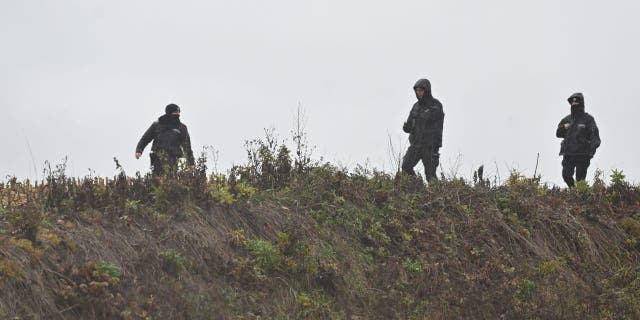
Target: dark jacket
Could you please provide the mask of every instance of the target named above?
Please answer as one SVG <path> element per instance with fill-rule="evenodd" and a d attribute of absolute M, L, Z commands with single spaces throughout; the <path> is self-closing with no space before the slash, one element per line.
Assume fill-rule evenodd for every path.
<path fill-rule="evenodd" d="M 191 147 L 190 137 L 186 125 L 180 122 L 178 115 L 167 114 L 162 116 L 149 127 L 138 143 L 136 148 L 136 152 L 142 153 L 146 146 L 153 140 L 151 151 L 154 153 L 162 152 L 169 156 L 176 157 L 186 157 L 188 163 L 193 164 L 194 160 L 193 153 Z"/>
<path fill-rule="evenodd" d="M 570 104 L 575 98 L 578 104 L 573 104 L 571 108 L 571 114 L 562 119 L 558 125 L 556 132 L 556 136 L 563 139 L 561 146 L 560 155 L 571 156 L 581 155 L 593 157 L 597 148 L 601 145 L 601 140 L 599 134 L 599 130 L 593 117 L 584 111 L 584 98 L 581 93 L 577 93 L 568 98 Z M 563 126 L 569 122 L 570 127 L 567 129 Z"/>
<path fill-rule="evenodd" d="M 425 93 L 422 99 L 419 98 L 417 102 L 413 106 L 407 120 L 402 127 L 405 132 L 410 134 L 409 139 L 411 145 L 442 147 L 442 138 L 444 115 L 442 104 L 437 99 L 433 98 L 429 81 L 425 79 L 420 79 L 414 86 L 414 91 L 417 87 L 425 89 Z"/>

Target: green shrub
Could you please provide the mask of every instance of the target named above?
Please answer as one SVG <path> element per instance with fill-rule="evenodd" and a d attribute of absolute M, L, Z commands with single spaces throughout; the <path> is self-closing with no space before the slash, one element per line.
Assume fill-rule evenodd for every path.
<path fill-rule="evenodd" d="M 592 187 L 595 193 L 602 193 L 606 191 L 606 185 L 603 179 L 602 178 L 603 173 L 601 169 L 596 169 L 594 175 Z"/>
<path fill-rule="evenodd" d="M 567 264 L 566 260 L 562 258 L 556 258 L 556 259 L 544 261 L 541 263 L 538 269 L 543 275 L 551 275 L 558 274 L 559 270 Z"/>
<path fill-rule="evenodd" d="M 274 129 L 265 129 L 265 137 L 261 139 L 256 139 L 245 141 L 245 147 L 247 154 L 247 164 L 232 168 L 231 173 L 237 180 L 264 189 L 279 189 L 286 186 L 290 181 L 292 169 L 292 162 L 289 149 L 285 146 L 284 141 L 279 141 L 278 137 L 274 134 Z"/>
<path fill-rule="evenodd" d="M 176 251 L 172 249 L 163 250 L 159 255 L 162 260 L 162 266 L 165 271 L 175 276 L 179 275 L 181 272 L 185 271 L 187 267 L 188 261 L 185 257 Z"/>
<path fill-rule="evenodd" d="M 592 190 L 588 184 L 585 180 L 580 180 L 582 181 L 577 181 L 573 190 L 575 193 L 583 197 L 586 197 L 592 194 Z"/>
<path fill-rule="evenodd" d="M 403 261 L 402 265 L 405 271 L 408 273 L 418 274 L 423 272 L 423 268 L 421 263 L 408 257 Z"/>
<path fill-rule="evenodd" d="M 211 195 L 214 200 L 219 204 L 228 206 L 232 205 L 235 201 L 234 197 L 230 190 L 230 186 L 224 186 L 215 184 L 211 186 Z"/>
<path fill-rule="evenodd" d="M 270 242 L 266 240 L 258 239 L 252 239 L 247 241 L 247 247 L 252 257 L 254 264 L 254 266 L 258 268 L 262 271 L 269 272 L 273 271 L 279 267 L 282 260 L 281 254 L 277 248 Z"/>
<path fill-rule="evenodd" d="M 125 211 L 129 214 L 136 214 L 140 213 L 141 209 L 141 201 L 139 200 L 133 200 L 127 199 L 125 203 Z"/>
<path fill-rule="evenodd" d="M 282 232 L 278 232 L 277 234 L 278 240 L 277 244 L 280 251 L 280 252 L 284 252 L 291 248 L 292 243 L 290 237 L 287 233 Z"/>
<path fill-rule="evenodd" d="M 114 264 L 101 262 L 96 264 L 93 273 L 93 277 L 101 279 L 107 281 L 115 285 L 119 284 L 120 282 L 121 273 L 118 267 Z"/>
<path fill-rule="evenodd" d="M 10 224 L 13 229 L 23 234 L 25 238 L 35 243 L 37 238 L 37 234 L 40 226 L 43 220 L 43 208 L 36 203 L 28 202 L 16 208 L 14 208 L 8 211 L 7 217 Z"/>
<path fill-rule="evenodd" d="M 637 240 L 640 240 L 640 222 L 639 222 L 633 218 L 627 217 L 621 221 L 621 226 L 626 232 Z"/>
<path fill-rule="evenodd" d="M 527 279 L 523 279 L 520 283 L 516 291 L 515 296 L 518 300 L 525 302 L 528 302 L 532 300 L 535 291 L 537 287 L 536 283 L 534 281 Z"/>
<path fill-rule="evenodd" d="M 333 318 L 337 315 L 331 313 L 331 300 L 323 291 L 315 290 L 309 293 L 302 292 L 295 295 L 299 311 L 297 313 L 295 318 L 300 319 L 328 319 Z M 343 318 L 342 316 L 337 318 Z"/>
<path fill-rule="evenodd" d="M 381 246 L 384 246 L 388 244 L 391 240 L 389 236 L 386 233 L 380 221 L 376 222 L 368 229 L 366 233 L 368 238 L 372 240 L 376 243 Z"/>
<path fill-rule="evenodd" d="M 157 185 L 153 187 L 152 193 L 155 201 L 155 206 L 158 211 L 167 211 L 174 214 L 178 213 L 182 213 L 182 211 L 190 201 L 190 194 L 188 186 L 180 181 L 180 180 L 169 177 L 164 177 Z"/>
<path fill-rule="evenodd" d="M 627 184 L 625 180 L 625 175 L 624 175 L 622 170 L 613 169 L 611 175 L 610 174 L 611 184 L 613 186 L 623 186 Z"/>
<path fill-rule="evenodd" d="M 240 199 L 246 199 L 248 198 L 255 193 L 256 189 L 250 185 L 246 183 L 242 182 L 238 182 L 240 183 L 235 184 L 234 188 L 235 194 L 235 198 Z"/>
<path fill-rule="evenodd" d="M 10 279 L 19 279 L 24 277 L 24 268 L 14 261 L 2 259 L 0 259 L 0 284 L 2 284 L 3 279 L 7 278 Z"/>

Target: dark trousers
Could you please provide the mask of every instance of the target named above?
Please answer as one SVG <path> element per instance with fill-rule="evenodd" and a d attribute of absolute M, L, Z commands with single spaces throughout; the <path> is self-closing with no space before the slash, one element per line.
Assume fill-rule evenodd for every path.
<path fill-rule="evenodd" d="M 562 173 L 563 178 L 567 185 L 571 188 L 575 186 L 575 182 L 573 178 L 575 172 L 577 182 L 578 181 L 584 181 L 586 178 L 588 168 L 590 164 L 590 157 L 586 155 L 582 156 L 564 156 L 562 163 L 563 168 Z"/>
<path fill-rule="evenodd" d="M 151 153 L 150 156 L 151 166 L 152 172 L 154 176 L 158 176 L 163 175 L 169 172 L 175 172 L 177 169 L 177 163 L 178 157 L 174 156 L 167 155 L 159 153 Z"/>
<path fill-rule="evenodd" d="M 422 162 L 425 169 L 425 176 L 427 180 L 437 180 L 436 169 L 439 164 L 439 147 L 427 146 L 411 145 L 404 156 L 402 163 L 402 171 L 410 175 L 416 175 L 414 168 L 420 160 Z"/>

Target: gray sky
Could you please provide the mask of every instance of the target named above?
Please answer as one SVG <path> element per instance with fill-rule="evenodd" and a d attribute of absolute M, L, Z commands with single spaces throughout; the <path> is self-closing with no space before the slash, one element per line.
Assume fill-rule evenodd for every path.
<path fill-rule="evenodd" d="M 133 159 L 136 141 L 170 101 L 182 106 L 182 119 L 189 127 L 195 152 L 210 144 L 220 151 L 219 166 L 223 169 L 246 160 L 242 141 L 261 136 L 265 127 L 275 127 L 282 138 L 289 138 L 298 101 L 305 110 L 310 143 L 317 146 L 315 154 L 336 163 L 351 166 L 367 162 L 374 167 L 389 169 L 388 134 L 397 146 L 407 146 L 407 135 L 400 129 L 415 98 L 411 87 L 420 76 L 431 79 L 434 95 L 443 102 L 446 115 L 441 162 L 448 173 L 459 163 L 459 175 L 469 177 L 472 169 L 483 163 L 493 175 L 497 164 L 503 180 L 510 168 L 532 175 L 538 151 L 543 180 L 561 184 L 559 141 L 554 135 L 557 122 L 570 111 L 566 98 L 575 91 L 584 92 L 587 111 L 596 117 L 603 143 L 590 168 L 589 181 L 595 169 L 621 168 L 632 181 L 640 181 L 640 153 L 634 128 L 640 115 L 636 99 L 640 49 L 640 1 L 497 1 L 293 1 L 183 1 L 3 0 L 0 4 L 0 96 L 2 148 L 0 176 L 34 177 L 33 160 L 40 176 L 44 160 L 56 163 L 68 155 L 71 174 L 86 175 L 90 167 L 102 176 L 116 173 L 112 158 L 117 157 L 129 173 L 148 170 L 148 148 L 142 160 Z"/>

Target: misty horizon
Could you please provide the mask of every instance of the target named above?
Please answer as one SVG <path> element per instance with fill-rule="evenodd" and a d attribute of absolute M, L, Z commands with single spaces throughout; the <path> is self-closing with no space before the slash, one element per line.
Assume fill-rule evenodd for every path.
<path fill-rule="evenodd" d="M 554 136 L 557 123 L 570 112 L 566 99 L 574 92 L 584 92 L 587 112 L 593 115 L 601 131 L 602 144 L 591 163 L 587 177 L 590 183 L 598 167 L 607 179 L 612 169 L 622 170 L 630 182 L 640 181 L 640 152 L 633 146 L 630 132 L 640 111 L 635 107 L 635 76 L 640 70 L 638 36 L 640 24 L 634 16 L 640 3 L 629 1 L 580 1 L 520 3 L 494 0 L 489 2 L 431 3 L 408 1 L 391 4 L 329 1 L 317 2 L 274 1 L 268 4 L 255 1 L 219 2 L 186 1 L 181 3 L 115 1 L 107 4 L 96 1 L 49 3 L 45 1 L 1 3 L 0 37 L 5 45 L 0 73 L 3 149 L 0 171 L 1 177 L 41 178 L 45 160 L 55 165 L 68 155 L 69 174 L 76 176 L 94 175 L 109 176 L 117 173 L 113 160 L 116 156 L 128 174 L 149 172 L 149 146 L 140 160 L 134 160 L 135 145 L 149 125 L 159 117 L 168 103 L 177 103 L 182 109 L 182 120 L 189 128 L 195 154 L 208 145 L 219 151 L 218 171 L 245 162 L 244 141 L 262 137 L 264 128 L 275 128 L 276 135 L 289 140 L 298 104 L 303 107 L 310 146 L 316 146 L 314 157 L 351 168 L 359 164 L 389 171 L 394 168 L 389 155 L 389 142 L 403 155 L 409 142 L 401 126 L 416 98 L 411 88 L 419 77 L 431 80 L 434 96 L 443 103 L 445 115 L 439 171 L 470 179 L 477 166 L 485 165 L 485 178 L 499 174 L 503 182 L 512 169 L 531 177 L 536 169 L 543 181 L 562 186 L 560 140 Z M 421 164 L 415 169 L 423 175 Z"/>

